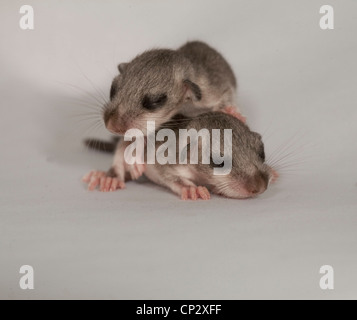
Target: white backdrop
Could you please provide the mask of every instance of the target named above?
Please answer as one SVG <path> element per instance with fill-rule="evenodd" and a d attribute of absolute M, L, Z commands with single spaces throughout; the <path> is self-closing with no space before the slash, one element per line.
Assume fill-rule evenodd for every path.
<path fill-rule="evenodd" d="M 35 29 L 24 31 L 19 28 L 19 9 L 24 1 L 2 0 L 0 6 L 0 95 L 1 99 L 0 136 L 0 298 L 98 298 L 143 299 L 334 298 L 357 298 L 357 176 L 356 164 L 357 110 L 356 106 L 357 4 L 354 0 L 254 1 L 191 0 L 169 1 L 160 0 L 82 1 L 27 1 L 35 10 Z M 107 137 L 105 131 L 91 127 L 88 117 L 98 87 L 107 94 L 118 63 L 127 61 L 144 50 L 154 47 L 176 47 L 194 38 L 203 40 L 220 50 L 231 64 L 238 77 L 240 106 L 253 129 L 263 134 L 268 156 L 282 159 L 281 179 L 262 196 L 253 200 L 231 200 L 215 197 L 210 201 L 184 202 L 169 192 L 144 180 L 138 183 L 129 183 L 126 190 L 113 193 L 87 192 L 80 179 L 89 169 L 109 169 L 112 157 L 87 150 L 82 146 L 83 137 Z M 19 288 L 20 266 L 29 264 L 35 269 L 35 290 L 25 292 Z M 335 29 L 323 31 L 319 27 L 319 8 L 326 3 L 335 8 Z M 335 270 L 335 291 L 322 291 L 319 286 L 319 268 L 330 264 Z"/>

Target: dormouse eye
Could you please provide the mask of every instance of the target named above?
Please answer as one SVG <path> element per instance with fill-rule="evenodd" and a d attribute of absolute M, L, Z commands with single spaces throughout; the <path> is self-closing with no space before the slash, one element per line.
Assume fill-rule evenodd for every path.
<path fill-rule="evenodd" d="M 259 152 L 258 155 L 263 162 L 265 162 L 265 154 L 264 147 L 262 147 Z"/>
<path fill-rule="evenodd" d="M 110 93 L 110 100 L 112 100 L 116 94 L 117 90 L 117 87 L 115 83 L 113 82 L 111 86 Z"/>
<path fill-rule="evenodd" d="M 145 95 L 142 101 L 142 105 L 146 110 L 153 111 L 163 106 L 167 101 L 167 95 L 165 94 L 161 94 L 159 95 L 153 96 Z"/>

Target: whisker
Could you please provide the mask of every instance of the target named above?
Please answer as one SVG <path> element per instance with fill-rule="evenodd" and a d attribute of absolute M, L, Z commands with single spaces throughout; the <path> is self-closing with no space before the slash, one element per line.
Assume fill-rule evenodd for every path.
<path fill-rule="evenodd" d="M 65 85 L 85 94 L 86 95 L 90 96 L 93 99 L 99 104 L 102 105 L 103 103 L 103 102 L 90 92 L 83 89 L 77 86 L 72 84 L 66 83 L 60 81 L 56 81 L 59 83 L 63 85 Z"/>
<path fill-rule="evenodd" d="M 80 67 L 78 63 L 76 63 L 77 67 L 81 73 L 84 78 L 90 83 L 93 88 L 102 99 L 104 104 L 108 103 L 107 102 L 107 100 L 106 96 L 103 91 L 102 91 L 94 85 L 94 84 L 89 78 L 83 71 Z"/>

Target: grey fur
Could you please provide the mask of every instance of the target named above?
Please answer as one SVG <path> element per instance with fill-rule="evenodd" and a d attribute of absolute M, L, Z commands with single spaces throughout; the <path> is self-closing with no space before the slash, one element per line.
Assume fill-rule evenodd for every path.
<path fill-rule="evenodd" d="M 113 80 L 112 88 L 115 88 L 115 93 L 109 103 L 105 106 L 104 119 L 107 126 L 110 121 L 113 132 L 118 127 L 118 133 L 122 133 L 130 128 L 138 128 L 145 132 L 146 120 L 155 120 L 158 126 L 167 121 L 179 112 L 189 116 L 194 116 L 209 111 L 216 111 L 228 106 L 236 106 L 236 80 L 233 72 L 226 60 L 214 49 L 203 42 L 189 42 L 177 50 L 157 49 L 147 51 L 139 55 L 130 62 L 119 65 L 120 75 Z M 149 112 L 142 107 L 142 99 L 147 95 L 155 96 L 165 94 L 168 98 L 164 106 L 154 112 Z"/>
<path fill-rule="evenodd" d="M 243 198 L 255 196 L 265 191 L 272 176 L 272 170 L 261 156 L 261 151 L 265 149 L 260 134 L 251 131 L 248 127 L 239 120 L 229 115 L 219 112 L 212 112 L 201 115 L 199 118 L 174 121 L 162 126 L 174 129 L 178 140 L 178 129 L 195 129 L 198 131 L 203 128 L 207 129 L 211 132 L 214 129 L 221 129 L 221 151 L 223 154 L 223 129 L 232 129 L 233 136 L 232 147 L 232 170 L 229 174 L 224 176 L 214 175 L 212 166 L 208 164 L 202 164 L 202 159 L 199 158 L 199 164 L 172 164 L 161 165 L 157 163 L 153 165 L 148 165 L 145 174 L 148 178 L 154 182 L 170 189 L 179 195 L 182 187 L 197 186 L 206 186 L 214 193 L 223 195 L 232 198 Z M 156 149 L 163 143 L 157 142 Z M 179 155 L 177 151 L 177 163 Z"/>
<path fill-rule="evenodd" d="M 146 122 L 156 120 L 156 128 L 168 121 L 174 116 L 179 113 L 192 117 L 210 111 L 217 111 L 229 106 L 237 107 L 236 96 L 236 80 L 232 70 L 224 58 L 214 49 L 202 42 L 196 41 L 187 43 L 177 50 L 163 49 L 156 49 L 147 51 L 137 56 L 130 63 L 123 63 L 118 66 L 120 73 L 113 81 L 111 89 L 111 99 L 105 106 L 103 116 L 107 128 L 115 134 L 124 134 L 129 128 L 136 128 L 142 130 L 146 135 Z M 124 181 L 128 166 L 123 161 L 124 151 L 127 144 L 120 140 L 117 146 L 113 166 L 119 178 Z M 144 105 L 151 99 L 165 96 L 165 103 L 151 110 L 143 107 L 143 99 L 146 99 Z"/>

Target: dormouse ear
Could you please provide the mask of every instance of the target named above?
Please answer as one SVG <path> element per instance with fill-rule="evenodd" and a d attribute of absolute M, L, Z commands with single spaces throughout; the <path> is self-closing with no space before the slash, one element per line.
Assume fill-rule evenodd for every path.
<path fill-rule="evenodd" d="M 126 66 L 127 68 L 128 63 L 122 63 L 118 65 L 118 69 L 121 74 L 125 72 Z"/>
<path fill-rule="evenodd" d="M 183 82 L 186 89 L 185 92 L 185 99 L 190 99 L 200 101 L 202 98 L 202 93 L 200 88 L 197 84 L 193 82 L 188 79 L 185 79 Z"/>
<path fill-rule="evenodd" d="M 262 138 L 261 134 L 260 134 L 256 132 L 252 132 L 255 137 L 257 137 L 257 139 L 261 141 L 262 139 Z"/>

